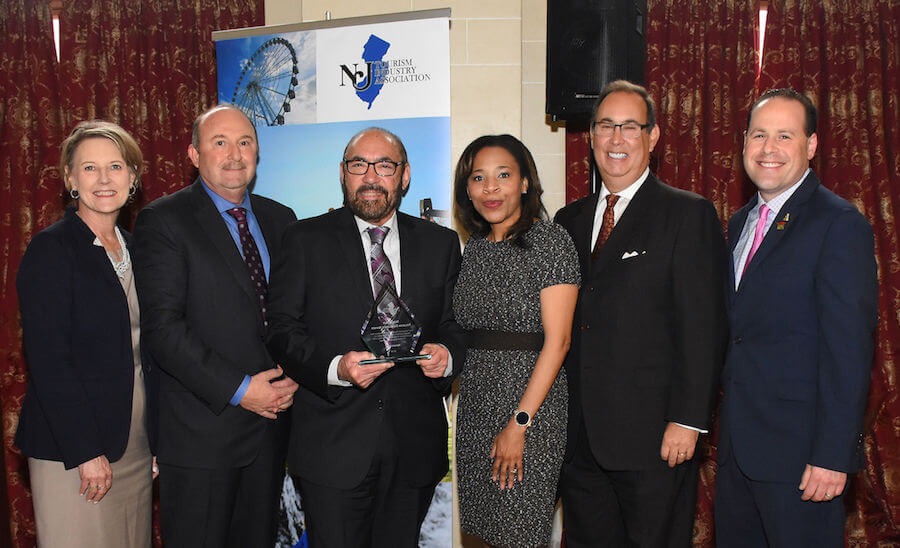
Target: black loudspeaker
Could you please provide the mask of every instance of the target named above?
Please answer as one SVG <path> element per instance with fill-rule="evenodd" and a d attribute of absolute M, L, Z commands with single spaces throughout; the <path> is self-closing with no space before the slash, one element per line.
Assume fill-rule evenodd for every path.
<path fill-rule="evenodd" d="M 643 85 L 646 54 L 644 32 L 646 0 L 548 0 L 547 16 L 546 113 L 557 119 L 575 120 L 589 117 L 593 103 L 604 85 L 619 78 Z"/>

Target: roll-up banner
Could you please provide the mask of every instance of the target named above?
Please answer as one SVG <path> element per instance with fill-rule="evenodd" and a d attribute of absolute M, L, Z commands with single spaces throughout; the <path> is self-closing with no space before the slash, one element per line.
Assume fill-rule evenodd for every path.
<path fill-rule="evenodd" d="M 356 132 L 370 126 L 380 126 L 398 135 L 406 146 L 412 173 L 410 188 L 401 205 L 401 212 L 433 219 L 450 227 L 451 174 L 450 146 L 449 8 L 395 14 L 213 32 L 213 39 L 216 43 L 219 101 L 237 104 L 253 121 L 258 132 L 261 158 L 253 191 L 292 207 L 299 218 L 319 215 L 342 205 L 343 199 L 339 181 L 339 165 L 345 145 Z"/>
<path fill-rule="evenodd" d="M 272 198 L 292 208 L 299 219 L 316 216 L 343 205 L 339 174 L 344 147 L 355 133 L 370 126 L 382 127 L 399 136 L 406 147 L 411 168 L 411 183 L 400 210 L 451 227 L 449 8 L 213 32 L 217 56 L 218 101 L 235 104 L 249 116 L 259 134 L 260 160 L 252 192 Z M 451 540 L 451 493 L 449 481 L 439 485 L 420 536 L 420 547 L 450 546 Z M 302 504 L 289 478 L 285 482 L 277 546 L 304 546 Z"/>

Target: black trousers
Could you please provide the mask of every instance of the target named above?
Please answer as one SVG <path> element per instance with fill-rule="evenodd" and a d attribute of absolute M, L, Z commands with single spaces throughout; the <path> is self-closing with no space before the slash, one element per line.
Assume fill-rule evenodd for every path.
<path fill-rule="evenodd" d="M 188 468 L 160 463 L 160 514 L 163 543 L 167 548 L 198 547 L 274 547 L 282 486 L 285 473 L 286 428 L 288 420 L 285 425 L 269 423 L 258 454 L 253 462 L 242 468 L 210 469 Z"/>
<path fill-rule="evenodd" d="M 419 532 L 433 497 L 435 486 L 413 487 L 405 483 L 398 467 L 398 457 L 395 440 L 387 425 L 383 425 L 376 452 L 371 466 L 362 482 L 352 489 L 339 489 L 316 483 L 316 478 L 292 477 L 299 491 L 307 527 L 306 532 L 310 548 L 417 548 Z"/>
<path fill-rule="evenodd" d="M 563 465 L 560 488 L 563 505 L 566 544 L 568 548 L 626 547 L 691 547 L 697 493 L 698 465 L 695 458 L 671 469 L 661 461 L 661 467 L 650 470 L 628 471 L 609 470 L 602 467 L 593 456 L 582 423 L 572 459 Z"/>

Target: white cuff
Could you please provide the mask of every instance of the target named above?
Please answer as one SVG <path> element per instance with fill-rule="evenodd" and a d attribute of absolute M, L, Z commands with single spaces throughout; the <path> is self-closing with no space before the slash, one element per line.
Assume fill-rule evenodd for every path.
<path fill-rule="evenodd" d="M 338 364 L 343 355 L 337 355 L 330 362 L 327 373 L 327 381 L 329 385 L 344 387 L 348 387 L 352 386 L 352 383 L 342 380 L 338 376 Z"/>
<path fill-rule="evenodd" d="M 691 430 L 693 430 L 703 434 L 707 434 L 708 430 L 703 429 L 683 424 L 675 422 L 672 423 Z"/>
<path fill-rule="evenodd" d="M 444 344 L 436 343 L 448 351 L 448 362 L 445 370 L 443 374 L 444 378 L 451 376 L 453 369 L 453 359 L 452 355 Z"/>

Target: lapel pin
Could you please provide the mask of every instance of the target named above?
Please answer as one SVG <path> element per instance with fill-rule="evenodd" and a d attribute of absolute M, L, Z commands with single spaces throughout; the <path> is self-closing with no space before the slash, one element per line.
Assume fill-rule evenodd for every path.
<path fill-rule="evenodd" d="M 786 213 L 783 219 L 782 220 L 777 222 L 776 226 L 776 230 L 780 231 L 785 229 L 787 223 L 789 222 L 790 218 L 790 213 Z"/>

